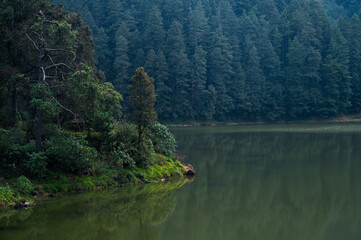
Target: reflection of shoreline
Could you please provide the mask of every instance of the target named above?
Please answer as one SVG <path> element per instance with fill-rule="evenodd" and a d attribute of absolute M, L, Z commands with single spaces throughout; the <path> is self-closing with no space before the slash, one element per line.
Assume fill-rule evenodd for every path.
<path fill-rule="evenodd" d="M 176 204 L 175 190 L 183 187 L 185 183 L 190 183 L 193 179 L 183 178 L 181 179 L 173 179 L 163 183 L 156 183 L 127 187 L 120 189 L 97 191 L 71 195 L 61 198 L 45 202 L 34 208 L 17 211 L 9 211 L 0 220 L 0 239 L 74 239 L 75 236 L 82 236 L 82 239 L 101 239 L 94 236 L 102 235 L 106 239 L 124 239 L 140 239 L 135 237 L 140 231 L 145 236 L 141 239 L 153 239 L 156 227 L 166 221 L 174 212 Z M 63 230 L 71 228 L 68 232 Z M 61 235 L 56 234 L 63 231 Z"/>

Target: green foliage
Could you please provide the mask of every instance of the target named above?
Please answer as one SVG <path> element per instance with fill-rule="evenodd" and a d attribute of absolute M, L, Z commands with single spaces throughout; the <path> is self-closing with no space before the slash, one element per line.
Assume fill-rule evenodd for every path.
<path fill-rule="evenodd" d="M 110 162 L 119 166 L 126 168 L 132 168 L 135 163 L 135 158 L 138 152 L 137 143 L 138 138 L 137 129 L 135 125 L 126 123 L 118 123 L 111 132 L 105 143 L 107 150 L 110 154 Z"/>
<path fill-rule="evenodd" d="M 144 166 L 150 163 L 153 158 L 154 152 L 154 147 L 152 141 L 149 139 L 142 140 L 140 144 L 138 142 L 138 136 L 137 126 L 133 124 L 122 123 L 115 126 L 115 127 L 108 138 L 106 143 L 107 150 L 110 154 L 110 158 L 112 163 L 124 168 L 131 169 L 137 164 L 139 166 Z"/>
<path fill-rule="evenodd" d="M 16 184 L 17 189 L 18 187 L 19 192 L 25 195 L 30 195 L 31 193 L 34 189 L 33 185 L 29 179 L 24 176 L 21 176 L 17 179 Z"/>
<path fill-rule="evenodd" d="M 0 173 L 4 176 L 9 176 L 13 174 L 21 173 L 29 175 L 33 174 L 28 166 L 31 156 L 35 150 L 35 142 L 31 141 L 27 143 L 24 143 L 23 135 L 22 137 L 17 131 L 12 131 L 0 129 Z"/>
<path fill-rule="evenodd" d="M 45 154 L 48 159 L 48 167 L 51 169 L 74 173 L 88 166 L 92 162 L 96 159 L 97 153 L 95 149 L 88 146 L 84 138 L 80 136 L 75 136 L 68 132 L 62 132 L 57 135 L 51 138 L 45 142 Z"/>
<path fill-rule="evenodd" d="M 155 150 L 158 153 L 163 154 L 167 156 L 172 156 L 175 154 L 176 148 L 176 142 L 174 137 L 172 133 L 171 134 L 167 127 L 159 123 L 157 123 L 152 126 L 150 135 L 151 137 L 151 141 L 153 142 Z"/>
<path fill-rule="evenodd" d="M 10 185 L 6 184 L 4 186 L 0 186 L 0 207 L 5 206 L 9 206 L 7 205 L 13 204 L 17 201 L 20 200 L 21 196 L 17 196 L 14 194 L 15 192 L 13 188 Z"/>
<path fill-rule="evenodd" d="M 220 120 L 266 120 L 299 119 L 314 117 L 330 117 L 360 112 L 361 106 L 361 72 L 360 38 L 361 34 L 360 7 L 358 1 L 278 1 L 272 0 L 244 1 L 222 0 L 217 1 L 165 0 L 159 1 L 151 0 L 146 3 L 139 1 L 89 1 L 53 0 L 71 10 L 81 12 L 95 34 L 96 54 L 101 57 L 99 65 L 106 74 L 108 80 L 116 85 L 118 90 L 126 95 L 129 76 L 142 62 L 148 74 L 155 79 L 155 91 L 158 97 L 155 107 L 160 121 L 184 121 L 195 120 L 199 121 Z"/>
<path fill-rule="evenodd" d="M 96 131 L 104 132 L 105 131 L 109 131 L 110 125 L 114 120 L 114 118 L 119 118 L 121 114 L 121 107 L 120 102 L 122 101 L 122 97 L 119 93 L 115 91 L 113 85 L 109 83 L 104 83 L 94 75 L 94 71 L 90 66 L 83 64 L 82 66 L 82 70 L 76 72 L 67 80 L 73 88 L 67 93 L 69 97 L 69 101 L 71 101 L 75 110 L 85 122 L 87 129 L 92 128 Z"/>
<path fill-rule="evenodd" d="M 154 154 L 153 164 L 148 166 L 145 168 L 135 168 L 135 175 L 148 180 L 153 179 L 160 179 L 169 177 L 174 176 L 181 176 L 183 168 L 182 164 L 179 161 L 172 158 L 163 156 L 164 155 L 157 154 L 155 156 Z"/>
<path fill-rule="evenodd" d="M 73 191 L 117 184 L 116 175 L 128 181 L 138 181 L 141 177 L 134 174 L 135 169 L 153 164 L 156 155 L 155 151 L 171 155 L 174 151 L 175 142 L 168 130 L 161 127 L 155 130 L 154 137 L 155 146 L 150 138 L 149 129 L 154 123 L 157 117 L 154 109 L 155 97 L 153 79 L 147 76 L 143 68 L 139 68 L 132 80 L 130 99 L 135 124 L 120 123 L 122 95 L 116 91 L 113 85 L 105 80 L 104 74 L 96 69 L 94 56 L 93 41 L 90 29 L 84 25 L 80 16 L 57 7 L 47 0 L 33 1 L 0 1 L 0 34 L 3 38 L 0 42 L 0 94 L 0 126 L 6 129 L 0 128 L 0 177 L 10 177 L 23 175 L 40 182 L 45 178 L 49 179 L 44 188 L 53 192 Z M 129 37 L 139 35 L 135 29 L 135 23 L 122 20 L 117 8 L 110 16 L 116 16 L 119 21 L 112 30 L 100 29 L 94 31 L 97 37 L 104 37 L 103 41 L 95 40 L 106 48 L 111 45 L 115 47 L 115 57 L 110 56 L 111 50 L 101 55 L 104 61 L 103 66 L 111 65 L 115 68 L 114 77 L 118 79 L 117 88 L 127 97 L 127 86 L 130 76 L 129 72 L 133 64 L 141 65 L 145 63 L 145 52 L 142 48 L 136 49 Z M 151 50 L 148 65 L 155 60 L 152 69 L 155 76 L 159 77 L 159 93 L 166 94 L 172 92 L 167 79 L 169 77 L 166 57 L 161 49 L 156 52 Z M 155 7 L 149 19 L 148 26 L 154 29 L 146 34 L 150 39 L 154 32 L 159 32 L 149 48 L 158 48 L 164 44 L 165 38 L 160 8 Z M 32 185 L 28 178 L 21 176 L 15 184 L 23 194 L 28 195 L 32 190 Z M 177 36 L 169 39 L 176 39 L 182 46 L 173 53 L 174 62 L 178 51 L 186 56 L 184 43 L 181 35 L 181 26 L 178 22 L 176 26 Z M 162 102 L 161 107 L 166 113 L 172 104 L 169 98 Z M 76 177 L 90 169 L 97 175 L 93 177 Z M 121 7 L 120 2 L 114 1 L 108 4 Z M 8 195 L 9 191 L 3 189 L 4 194 Z M 181 74 L 182 69 L 177 69 L 177 73 Z M 129 52 L 134 52 L 134 56 L 129 56 Z M 74 3 L 77 7 L 85 5 Z M 83 14 L 89 20 L 91 16 Z M 202 51 L 202 58 L 207 54 Z M 102 5 L 100 0 L 96 6 Z"/>
<path fill-rule="evenodd" d="M 120 144 L 120 146 L 111 153 L 112 162 L 113 161 L 115 161 L 117 165 L 119 165 L 122 167 L 131 169 L 132 168 L 135 166 L 135 161 L 131 158 L 127 152 L 124 147 L 124 144 Z"/>
<path fill-rule="evenodd" d="M 24 171 L 25 171 L 35 177 L 40 177 L 44 176 L 45 172 L 47 169 L 47 157 L 44 152 L 40 152 L 38 153 L 32 152 L 34 153 L 29 154 L 29 158 L 25 159 L 24 162 Z"/>
<path fill-rule="evenodd" d="M 3 174 L 4 169 L 5 171 L 10 167 L 15 167 L 15 165 L 9 158 L 9 154 L 11 142 L 11 135 L 10 131 L 4 129 L 0 129 L 0 172 Z"/>
<path fill-rule="evenodd" d="M 134 122 L 137 126 L 138 134 L 138 145 L 140 145 L 142 141 L 143 134 L 155 121 L 157 117 L 154 107 L 156 96 L 154 90 L 154 84 L 153 86 L 154 79 L 150 78 L 144 71 L 144 68 L 141 67 L 136 70 L 136 74 L 132 78 L 132 83 L 129 87 L 130 93 L 130 106 L 132 109 L 132 118 Z"/>
<path fill-rule="evenodd" d="M 144 167 L 149 166 L 147 165 L 151 164 L 155 154 L 154 147 L 152 141 L 149 139 L 144 140 L 146 141 L 142 141 L 140 145 L 138 145 L 137 151 L 134 158 L 137 165 L 137 166 Z"/>

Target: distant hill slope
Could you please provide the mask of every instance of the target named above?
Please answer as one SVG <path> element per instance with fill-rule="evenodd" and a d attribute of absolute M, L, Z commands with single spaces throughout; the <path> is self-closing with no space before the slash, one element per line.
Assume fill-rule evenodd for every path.
<path fill-rule="evenodd" d="M 66 9 L 80 13 L 93 30 L 98 67 L 106 73 L 107 78 L 126 97 L 128 83 L 132 72 L 139 66 L 144 66 L 149 75 L 155 78 L 156 89 L 158 97 L 156 106 L 159 118 L 164 121 L 174 121 L 195 120 L 199 121 L 216 120 L 256 120 L 303 119 L 311 117 L 331 117 L 359 112 L 361 105 L 361 24 L 359 17 L 360 1 L 316 0 L 293 1 L 287 0 L 247 0 L 243 1 L 225 0 L 151 0 L 147 1 L 135 0 L 53 0 L 58 4 L 63 4 Z"/>

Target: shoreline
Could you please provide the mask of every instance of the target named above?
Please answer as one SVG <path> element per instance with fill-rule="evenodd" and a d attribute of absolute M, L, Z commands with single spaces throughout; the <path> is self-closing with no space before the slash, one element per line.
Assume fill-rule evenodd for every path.
<path fill-rule="evenodd" d="M 120 170 L 112 169 L 102 174 L 87 176 L 81 176 L 73 174 L 67 174 L 59 172 L 48 172 L 46 179 L 38 179 L 32 180 L 33 188 L 29 194 L 24 194 L 19 188 L 16 183 L 16 179 L 6 179 L 0 178 L 0 212 L 10 209 L 19 209 L 31 207 L 42 201 L 56 198 L 71 194 L 102 189 L 119 188 L 144 184 L 166 182 L 176 178 L 183 179 L 194 175 L 194 170 L 192 166 L 188 164 L 182 164 L 179 160 L 161 155 L 157 157 L 160 159 L 157 163 L 150 165 L 146 168 L 122 169 Z"/>
<path fill-rule="evenodd" d="M 183 127 L 201 127 L 224 126 L 238 126 L 259 125 L 282 124 L 299 124 L 304 123 L 302 124 L 321 123 L 356 123 L 361 122 L 361 117 L 360 115 L 357 115 L 353 116 L 344 116 L 335 118 L 325 119 L 316 119 L 296 120 L 292 120 L 288 121 L 284 120 L 280 121 L 227 121 L 221 122 L 223 121 L 217 122 L 218 121 L 210 122 L 197 122 L 197 121 L 186 123 L 163 123 L 168 127 L 174 128 Z"/>

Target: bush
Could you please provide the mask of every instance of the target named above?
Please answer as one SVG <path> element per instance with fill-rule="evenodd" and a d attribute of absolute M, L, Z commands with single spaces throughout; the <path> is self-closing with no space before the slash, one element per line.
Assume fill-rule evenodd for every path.
<path fill-rule="evenodd" d="M 33 153 L 29 154 L 29 158 L 27 158 L 24 162 L 24 168 L 26 172 L 33 176 L 38 177 L 42 177 L 47 169 L 46 167 L 47 165 L 47 158 L 44 152 L 39 152 L 41 153 Z"/>
<path fill-rule="evenodd" d="M 0 129 L 0 173 L 4 174 L 5 173 L 6 173 L 8 169 L 12 167 L 14 168 L 16 164 L 9 160 L 9 151 L 11 143 L 11 132 L 4 129 Z"/>
<path fill-rule="evenodd" d="M 46 149 L 45 153 L 47 157 L 49 162 L 48 167 L 57 170 L 61 170 L 65 172 L 72 172 L 74 173 L 79 170 L 86 168 L 90 163 L 96 159 L 97 153 L 95 149 L 88 146 L 84 138 L 80 136 L 76 137 L 72 133 L 68 132 L 62 132 L 46 141 L 45 144 Z"/>
<path fill-rule="evenodd" d="M 134 124 L 122 123 L 118 123 L 111 132 L 107 142 L 108 149 L 112 151 L 120 146 L 121 147 L 125 149 L 128 149 L 130 153 L 133 150 L 137 148 L 138 135 L 136 126 Z"/>
<path fill-rule="evenodd" d="M 147 140 L 144 140 L 139 148 L 139 151 L 138 149 L 134 158 L 137 166 L 142 167 L 144 167 L 148 165 L 154 158 L 155 160 L 155 155 L 154 146 L 151 140 L 149 139 L 145 139 Z"/>
<path fill-rule="evenodd" d="M 35 142 L 31 141 L 28 143 L 24 144 L 24 140 L 19 132 L 13 132 L 8 130 L 0 129 L 0 172 L 2 176 L 10 176 L 22 173 L 28 174 L 27 170 L 22 168 L 25 162 L 29 160 L 30 156 L 35 150 Z"/>
<path fill-rule="evenodd" d="M 125 144 L 120 144 L 117 149 L 115 149 L 111 155 L 113 161 L 115 161 L 117 165 L 120 165 L 121 167 L 128 168 L 132 168 L 135 166 L 135 162 L 129 155 L 126 151 L 124 145 Z"/>
<path fill-rule="evenodd" d="M 110 158 L 110 162 L 113 164 L 119 165 L 125 168 L 131 168 L 135 166 L 135 161 L 138 151 L 137 146 L 138 136 L 136 126 L 132 124 L 122 123 L 118 123 L 120 124 L 116 125 L 109 135 L 105 144 L 106 151 L 107 151 Z"/>
<path fill-rule="evenodd" d="M 156 123 L 151 129 L 151 139 L 154 145 L 155 150 L 158 154 L 159 153 L 163 154 L 167 156 L 173 156 L 176 150 L 176 142 L 174 136 L 170 132 L 167 127 L 159 123 Z"/>
<path fill-rule="evenodd" d="M 33 185 L 29 179 L 24 176 L 21 176 L 17 179 L 16 184 L 16 185 L 20 193 L 27 195 L 30 195 L 31 193 L 34 189 Z"/>

